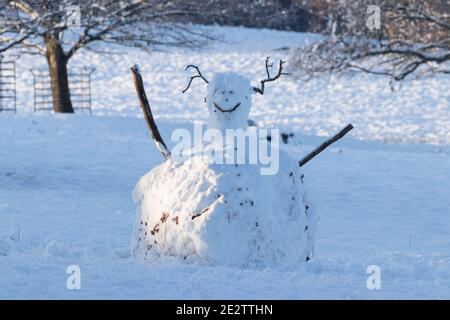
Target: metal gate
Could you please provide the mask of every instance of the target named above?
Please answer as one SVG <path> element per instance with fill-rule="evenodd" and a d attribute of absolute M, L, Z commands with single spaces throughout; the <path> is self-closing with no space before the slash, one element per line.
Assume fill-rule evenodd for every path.
<path fill-rule="evenodd" d="M 68 74 L 71 99 L 74 110 L 88 111 L 90 115 L 92 111 L 91 106 L 92 102 L 91 89 L 91 82 L 92 74 L 95 70 L 95 68 L 72 68 Z M 34 98 L 34 111 L 53 110 L 53 106 L 51 88 L 51 82 L 48 70 L 36 69 L 29 69 L 33 76 Z"/>
<path fill-rule="evenodd" d="M 16 90 L 15 58 L 10 57 L 6 57 L 0 54 L 0 112 L 5 111 L 12 111 L 17 112 Z"/>

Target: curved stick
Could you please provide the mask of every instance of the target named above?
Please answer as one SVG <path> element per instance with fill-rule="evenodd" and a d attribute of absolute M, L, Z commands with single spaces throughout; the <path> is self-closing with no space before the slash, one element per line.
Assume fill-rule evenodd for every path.
<path fill-rule="evenodd" d="M 317 148 L 315 149 L 306 156 L 301 160 L 299 162 L 299 166 L 301 167 L 303 166 L 312 159 L 325 149 L 330 145 L 340 139 L 345 135 L 351 130 L 353 129 L 353 125 L 349 124 L 348 125 L 335 135 L 323 143 Z"/>
<path fill-rule="evenodd" d="M 253 88 L 254 91 L 263 95 L 265 90 L 265 83 L 274 81 L 281 77 L 281 75 L 291 75 L 288 73 L 283 72 L 283 66 L 285 62 L 285 61 L 280 60 L 279 64 L 279 68 L 277 74 L 274 76 L 272 78 L 268 69 L 273 67 L 273 63 L 269 64 L 269 61 L 270 57 L 267 57 L 265 61 L 265 69 L 267 76 L 267 78 L 260 81 L 261 86 L 260 88 L 254 87 Z"/>
<path fill-rule="evenodd" d="M 151 110 L 145 91 L 141 74 L 140 73 L 139 66 L 136 64 L 130 66 L 131 71 L 137 94 L 142 111 L 143 111 L 145 120 L 150 131 L 151 131 L 152 137 L 158 149 L 166 160 L 170 158 L 170 152 L 167 147 L 157 127 L 151 111 Z"/>
<path fill-rule="evenodd" d="M 198 74 L 190 77 L 190 78 L 189 82 L 187 86 L 182 92 L 183 93 L 184 93 L 189 89 L 192 82 L 195 78 L 200 78 L 205 81 L 207 85 L 209 82 L 203 75 L 197 66 L 193 65 L 188 65 L 185 69 L 186 72 L 189 68 L 195 68 Z"/>

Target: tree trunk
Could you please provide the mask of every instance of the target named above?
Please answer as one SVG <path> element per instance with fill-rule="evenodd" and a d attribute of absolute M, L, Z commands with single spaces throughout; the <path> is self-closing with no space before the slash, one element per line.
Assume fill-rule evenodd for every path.
<path fill-rule="evenodd" d="M 68 78 L 67 66 L 68 60 L 61 45 L 58 40 L 52 37 L 45 38 L 46 52 L 46 56 L 48 64 L 51 83 L 53 106 L 54 111 L 58 113 L 72 113 L 74 112 L 71 100 Z"/>

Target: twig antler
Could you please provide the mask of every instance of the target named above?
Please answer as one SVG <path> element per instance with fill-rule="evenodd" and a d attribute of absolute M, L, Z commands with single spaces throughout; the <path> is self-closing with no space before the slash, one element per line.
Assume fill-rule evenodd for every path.
<path fill-rule="evenodd" d="M 151 111 L 151 110 L 145 91 L 141 74 L 140 73 L 138 65 L 135 64 L 130 66 L 134 83 L 136 88 L 137 95 L 140 103 L 141 108 L 144 114 L 145 119 L 149 129 L 151 131 L 152 137 L 158 149 L 166 160 L 170 158 L 170 152 L 167 147 L 157 127 Z"/>
<path fill-rule="evenodd" d="M 280 60 L 279 65 L 278 73 L 273 77 L 270 76 L 269 68 L 273 68 L 273 63 L 269 64 L 269 61 L 270 57 L 267 57 L 265 61 L 265 69 L 267 74 L 267 78 L 263 80 L 259 81 L 261 82 L 261 88 L 253 87 L 254 91 L 261 94 L 262 95 L 264 94 L 265 84 L 267 82 L 275 81 L 276 80 L 282 76 L 280 75 L 289 75 L 289 73 L 287 73 L 283 72 L 283 66 L 285 62 L 285 61 Z"/>
<path fill-rule="evenodd" d="M 191 76 L 189 82 L 187 86 L 182 92 L 183 93 L 184 93 L 189 89 L 192 82 L 195 78 L 199 78 L 203 79 L 208 85 L 209 82 L 202 74 L 197 66 L 193 65 L 188 65 L 185 69 L 186 72 L 189 68 L 195 68 L 198 73 L 197 75 Z"/>

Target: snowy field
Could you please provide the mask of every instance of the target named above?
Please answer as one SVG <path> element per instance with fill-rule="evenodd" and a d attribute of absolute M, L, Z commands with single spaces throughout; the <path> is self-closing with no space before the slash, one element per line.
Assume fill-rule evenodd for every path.
<path fill-rule="evenodd" d="M 264 77 L 263 63 L 266 56 L 290 60 L 293 51 L 282 49 L 299 47 L 310 35 L 275 31 L 234 28 L 214 28 L 215 32 L 226 35 L 223 42 L 201 51 L 174 49 L 148 54 L 135 50 L 111 56 L 86 52 L 75 58 L 73 65 L 87 64 L 96 67 L 93 80 L 93 115 L 54 115 L 47 113 L 32 114 L 32 84 L 28 68 L 41 66 L 44 62 L 35 57 L 23 57 L 18 63 L 18 114 L 0 114 L 0 298 L 129 299 L 222 299 L 230 298 L 305 299 L 387 299 L 450 298 L 450 81 L 449 76 L 407 81 L 400 91 L 392 92 L 386 79 L 361 75 L 353 78 L 321 78 L 305 83 L 288 77 L 268 86 L 266 95 L 255 98 L 250 117 L 261 126 L 279 127 L 295 134 L 300 143 L 287 146 L 288 151 L 297 159 L 349 122 L 356 127 L 348 136 L 305 166 L 305 180 L 318 205 L 320 218 L 314 260 L 297 267 L 251 269 L 179 263 L 169 259 L 148 264 L 137 262 L 128 254 L 136 208 L 130 195 L 139 178 L 163 160 L 151 141 L 139 109 L 128 69 L 129 63 L 140 62 L 149 99 L 164 137 L 169 137 L 172 130 L 182 127 L 191 129 L 193 121 L 204 121 L 207 115 L 203 99 L 207 92 L 202 82 L 194 83 L 186 94 L 180 93 L 188 81 L 183 68 L 190 63 L 197 64 L 208 78 L 215 71 L 235 70 L 246 74 L 256 82 Z M 68 290 L 66 268 L 70 265 L 80 265 L 82 290 Z M 375 264 L 381 268 L 381 290 L 368 290 L 366 268 Z"/>

